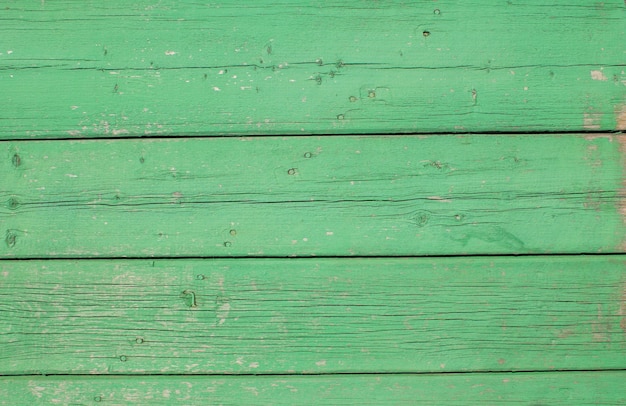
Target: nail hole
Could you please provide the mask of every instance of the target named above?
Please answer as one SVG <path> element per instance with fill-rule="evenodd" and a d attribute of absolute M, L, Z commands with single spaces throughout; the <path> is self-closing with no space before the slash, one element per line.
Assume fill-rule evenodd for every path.
<path fill-rule="evenodd" d="M 426 37 L 430 36 L 431 32 L 430 34 L 430 31 L 423 31 L 423 36 Z"/>
<path fill-rule="evenodd" d="M 13 210 L 18 208 L 19 204 L 19 201 L 14 197 L 12 197 L 8 199 L 7 204 L 9 208 Z"/>
<path fill-rule="evenodd" d="M 434 9 L 434 14 L 436 15 L 440 15 L 440 10 L 438 9 Z"/>
<path fill-rule="evenodd" d="M 371 98 L 375 98 L 376 96 L 376 95 L 375 91 L 371 90 L 368 93 L 368 97 Z"/>
<path fill-rule="evenodd" d="M 6 245 L 10 248 L 12 248 L 16 245 L 17 235 L 14 233 L 8 230 L 7 231 L 5 241 Z"/>
<path fill-rule="evenodd" d="M 337 114 L 337 119 L 340 120 L 344 120 L 345 116 L 344 114 L 339 114 L 338 116 Z"/>
<path fill-rule="evenodd" d="M 142 156 L 139 160 L 139 161 L 142 165 L 145 161 L 145 158 L 143 157 Z"/>
<path fill-rule="evenodd" d="M 96 396 L 95 398 L 94 396 L 94 401 L 97 402 L 101 402 L 102 400 L 101 396 Z"/>
<path fill-rule="evenodd" d="M 224 247 L 231 247 L 232 245 L 233 244 L 229 241 L 227 241 L 223 243 Z"/>
<path fill-rule="evenodd" d="M 293 168 L 289 169 L 287 173 L 289 174 L 287 175 L 295 175 L 296 173 L 296 168 Z"/>
<path fill-rule="evenodd" d="M 13 166 L 17 168 L 18 167 L 21 165 L 21 158 L 17 153 L 15 154 L 14 154 L 12 158 L 12 162 Z"/>
<path fill-rule="evenodd" d="M 144 339 L 140 337 L 136 338 L 135 342 L 138 344 L 140 344 L 144 343 Z"/>
<path fill-rule="evenodd" d="M 312 153 L 308 152 L 307 151 L 304 155 L 305 158 L 310 158 L 312 157 Z"/>
<path fill-rule="evenodd" d="M 350 96 L 349 99 L 350 102 L 355 102 L 357 101 L 357 97 L 353 96 Z"/>
<path fill-rule="evenodd" d="M 236 236 L 237 232 L 235 229 L 231 229 L 229 232 L 230 235 L 232 236 Z"/>
<path fill-rule="evenodd" d="M 125 362 L 127 361 L 127 357 L 123 355 L 119 357 L 120 361 Z"/>

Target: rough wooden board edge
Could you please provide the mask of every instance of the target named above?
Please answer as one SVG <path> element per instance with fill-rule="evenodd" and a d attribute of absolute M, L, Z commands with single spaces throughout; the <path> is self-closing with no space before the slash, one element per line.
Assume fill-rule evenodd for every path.
<path fill-rule="evenodd" d="M 617 207 L 620 214 L 625 225 L 626 225 L 626 134 L 621 134 L 616 136 L 619 147 L 620 154 L 622 158 L 622 165 L 623 169 L 622 174 L 622 188 L 619 194 L 619 198 Z M 626 105 L 622 107 L 622 117 L 625 130 L 626 128 Z M 626 235 L 624 235 L 624 239 L 620 250 L 622 252 L 626 252 Z"/>
<path fill-rule="evenodd" d="M 411 405 L 495 405 L 499 404 L 560 405 L 616 405 L 626 403 L 626 387 L 620 384 L 626 379 L 626 371 L 595 371 L 591 372 L 518 373 L 406 375 L 383 375 L 261 376 L 230 377 L 226 376 L 179 376 L 101 377 L 52 377 L 30 376 L 11 378 L 0 378 L 0 405 L 66 404 L 95 405 L 101 404 L 198 405 L 216 404 L 241 405 L 327 404 L 340 405 L 390 404 Z"/>

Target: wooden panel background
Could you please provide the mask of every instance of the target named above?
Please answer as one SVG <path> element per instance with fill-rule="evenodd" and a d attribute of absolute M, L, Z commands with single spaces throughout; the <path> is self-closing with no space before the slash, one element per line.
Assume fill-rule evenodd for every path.
<path fill-rule="evenodd" d="M 626 219 L 626 4 L 622 1 L 422 1 L 308 0 L 239 2 L 153 1 L 0 1 L 0 405 L 65 404 L 438 404 L 626 405 Z"/>

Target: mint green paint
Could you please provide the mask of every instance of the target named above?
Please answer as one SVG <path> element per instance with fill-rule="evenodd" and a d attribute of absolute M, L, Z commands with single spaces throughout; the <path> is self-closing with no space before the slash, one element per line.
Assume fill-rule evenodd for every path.
<path fill-rule="evenodd" d="M 198 374 L 407 373 L 477 371 L 536 371 L 621 369 L 626 361 L 626 263 L 622 256 L 547 256 L 539 257 L 516 257 L 349 259 L 96 260 L 0 261 L 0 282 L 3 287 L 0 299 L 0 374 Z"/>
<path fill-rule="evenodd" d="M 507 374 L 435 375 L 401 376 L 397 375 L 335 376 L 227 377 L 172 376 L 148 377 L 34 377 L 0 378 L 0 405 L 69 404 L 97 405 L 104 404 L 137 404 L 164 405 L 179 404 L 204 406 L 208 404 L 233 405 L 305 405 L 322 404 L 345 405 L 441 405 L 450 406 L 515 404 L 584 405 L 618 405 L 626 403 L 626 394 L 623 383 L 626 377 L 624 372 L 574 372 L 576 373 Z"/>
<path fill-rule="evenodd" d="M 0 1 L 0 254 L 0 348 L 0 374 L 27 374 L 0 378 L 0 405 L 65 404 L 444 404 L 625 404 L 626 273 L 623 256 L 574 255 L 624 252 L 626 204 L 624 199 L 625 137 L 612 132 L 626 130 L 626 77 L 624 70 L 626 5 L 620 0 L 599 2 L 486 0 L 413 2 L 395 0 L 210 2 L 172 1 L 6 1 Z M 231 257 L 406 256 L 411 258 L 237 258 Z M 572 255 L 500 256 L 535 253 Z M 474 133 L 461 136 L 431 134 Z"/>
<path fill-rule="evenodd" d="M 227 138 L 216 139 L 10 142 L 0 143 L 6 157 L 0 166 L 6 175 L 0 179 L 0 224 L 6 240 L 0 246 L 1 256 L 20 258 L 45 257 L 309 256 L 470 254 L 622 252 L 626 228 L 619 210 L 623 175 L 621 136 L 587 137 L 576 135 L 508 136 L 455 136 Z"/>
<path fill-rule="evenodd" d="M 0 138 L 113 137 L 117 136 L 275 134 L 522 131 L 589 131 L 626 129 L 626 78 L 624 66 L 626 8 L 622 0 L 598 2 L 542 1 L 507 2 L 490 0 L 421 2 L 391 1 L 258 1 L 248 4 L 240 1 L 200 2 L 178 1 L 68 1 L 2 2 L 2 44 L 0 48 L 0 93 L 5 101 L 0 112 Z"/>

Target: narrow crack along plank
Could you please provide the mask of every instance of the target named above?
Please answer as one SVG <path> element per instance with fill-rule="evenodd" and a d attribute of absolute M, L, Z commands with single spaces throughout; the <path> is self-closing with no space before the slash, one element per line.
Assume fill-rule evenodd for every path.
<path fill-rule="evenodd" d="M 101 404 L 200 405 L 290 405 L 321 404 L 344 405 L 434 405 L 456 406 L 517 404 L 536 405 L 622 405 L 626 403 L 626 390 L 623 384 L 626 379 L 626 372 L 578 372 L 574 373 L 536 373 L 496 374 L 398 376 L 388 375 L 354 376 L 206 377 L 182 376 L 122 377 L 31 377 L 0 378 L 0 405 L 72 404 L 91 405 Z"/>
<path fill-rule="evenodd" d="M 622 0 L 574 4 L 561 0 L 547 4 L 541 0 L 519 2 L 486 0 L 422 2 L 320 1 L 220 1 L 208 3 L 184 1 L 64 1 L 46 2 L 9 2 L 1 8 L 0 89 L 4 102 L 0 115 L 0 138 L 110 137 L 117 136 L 330 133 L 582 131 L 623 129 L 626 104 L 626 81 L 624 57 L 626 6 Z"/>
<path fill-rule="evenodd" d="M 624 251 L 623 181 L 624 177 L 623 135 L 567 135 L 531 136 L 418 136 L 207 138 L 168 140 L 20 141 L 0 143 L 5 159 L 0 162 L 0 230 L 4 235 L 0 256 L 16 258 L 70 257 L 288 256 L 340 256 L 556 253 L 616 253 Z"/>
<path fill-rule="evenodd" d="M 505 257 L 369 259 L 291 259 L 0 261 L 0 374 L 114 374 L 361 373 L 619 369 L 625 367 L 626 331 L 626 263 L 622 256 L 547 256 L 539 257 Z"/>

